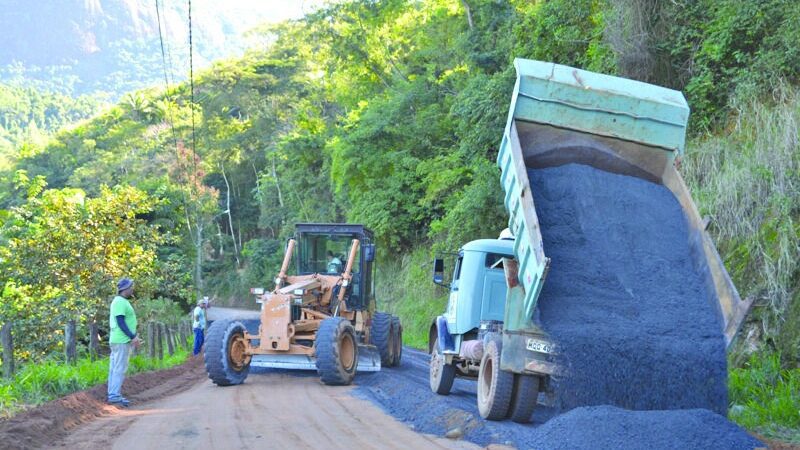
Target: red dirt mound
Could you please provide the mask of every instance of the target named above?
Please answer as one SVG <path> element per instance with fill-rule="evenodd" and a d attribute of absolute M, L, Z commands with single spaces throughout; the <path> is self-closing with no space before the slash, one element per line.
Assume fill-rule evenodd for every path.
<path fill-rule="evenodd" d="M 84 391 L 80 391 L 33 408 L 8 419 L 0 420 L 0 447 L 11 450 L 38 448 L 53 444 L 74 428 L 102 416 L 113 415 L 120 412 L 120 408 L 106 404 L 106 383 Z M 122 391 L 134 404 L 152 400 L 188 389 L 204 377 L 202 358 L 192 358 L 183 364 L 166 370 L 136 374 L 126 379 Z"/>

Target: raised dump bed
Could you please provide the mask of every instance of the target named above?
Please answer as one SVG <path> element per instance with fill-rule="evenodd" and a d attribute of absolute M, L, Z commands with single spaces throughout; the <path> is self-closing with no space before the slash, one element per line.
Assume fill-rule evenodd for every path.
<path fill-rule="evenodd" d="M 725 268 L 683 180 L 674 165 L 676 158 L 683 153 L 689 109 L 681 92 L 631 80 L 594 73 L 551 63 L 516 59 L 517 80 L 514 88 L 508 120 L 497 161 L 502 172 L 501 181 L 505 194 L 504 202 L 509 214 L 509 226 L 515 237 L 514 252 L 519 264 L 519 279 L 524 289 L 524 296 L 509 297 L 507 311 L 521 311 L 518 318 L 506 317 L 505 330 L 508 334 L 533 332 L 530 321 L 551 265 L 543 241 L 527 170 L 555 167 L 573 163 L 586 165 L 608 172 L 640 178 L 665 186 L 679 202 L 689 225 L 689 244 L 694 265 L 702 274 L 709 300 L 717 312 L 726 345 L 730 345 L 752 302 L 741 299 Z M 505 359 L 505 352 L 502 366 L 511 368 Z"/>

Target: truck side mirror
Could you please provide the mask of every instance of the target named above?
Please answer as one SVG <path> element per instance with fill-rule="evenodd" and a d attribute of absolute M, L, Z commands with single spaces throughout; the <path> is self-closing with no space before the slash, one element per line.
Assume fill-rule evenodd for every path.
<path fill-rule="evenodd" d="M 373 262 L 375 259 L 375 245 L 373 244 L 368 244 L 364 246 L 364 251 L 365 261 L 368 262 Z"/>
<path fill-rule="evenodd" d="M 444 286 L 444 260 L 439 258 L 435 258 L 433 264 L 433 282 L 438 285 Z"/>

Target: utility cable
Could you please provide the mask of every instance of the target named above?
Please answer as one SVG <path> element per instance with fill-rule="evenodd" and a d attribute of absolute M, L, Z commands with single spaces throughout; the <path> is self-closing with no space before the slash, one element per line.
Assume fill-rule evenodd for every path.
<path fill-rule="evenodd" d="M 162 31 L 162 24 L 160 14 L 159 0 L 155 0 L 156 13 L 158 25 L 160 46 L 166 93 L 166 98 L 168 103 L 167 114 L 167 119 L 170 125 L 174 145 L 177 158 L 180 158 L 180 153 L 178 147 L 178 143 L 177 136 L 172 115 L 172 99 L 170 91 L 170 84 L 167 69 L 167 61 L 163 36 Z"/>
<path fill-rule="evenodd" d="M 190 74 L 191 124 L 192 154 L 193 158 L 193 176 L 194 178 L 193 189 L 196 189 L 197 185 L 197 165 L 196 142 L 195 117 L 195 103 L 193 69 L 193 46 L 192 23 L 192 1 L 188 0 L 188 13 L 189 35 L 189 54 Z"/>

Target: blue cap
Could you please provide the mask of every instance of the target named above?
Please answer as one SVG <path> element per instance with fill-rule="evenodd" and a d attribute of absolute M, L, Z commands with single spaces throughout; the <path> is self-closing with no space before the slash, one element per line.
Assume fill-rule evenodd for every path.
<path fill-rule="evenodd" d="M 117 284 L 117 292 L 119 293 L 133 286 L 133 284 L 134 284 L 132 280 L 128 278 L 122 278 Z"/>

